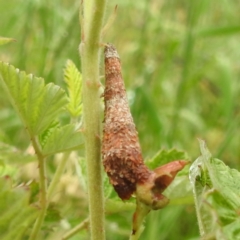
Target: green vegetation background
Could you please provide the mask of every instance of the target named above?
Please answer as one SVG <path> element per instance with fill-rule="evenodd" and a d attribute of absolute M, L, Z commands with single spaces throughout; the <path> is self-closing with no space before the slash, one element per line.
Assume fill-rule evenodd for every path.
<path fill-rule="evenodd" d="M 218 157 L 230 166 L 239 170 L 240 146 L 240 103 L 239 99 L 240 91 L 240 14 L 240 1 L 230 0 L 203 0 L 199 1 L 185 0 L 153 0 L 131 1 L 122 0 L 120 1 L 109 1 L 106 18 L 113 12 L 114 6 L 118 4 L 116 20 L 104 37 L 104 41 L 115 43 L 121 58 L 124 78 L 128 92 L 133 115 L 139 134 L 143 153 L 146 158 L 151 157 L 161 148 L 170 148 L 175 147 L 185 150 L 193 161 L 199 154 L 199 150 L 197 138 L 205 139 L 214 157 Z M 9 62 L 18 68 L 34 75 L 44 77 L 47 82 L 52 82 L 65 87 L 63 80 L 63 68 L 68 58 L 72 59 L 76 65 L 80 66 L 78 47 L 80 40 L 80 30 L 78 22 L 79 1 L 54 0 L 50 1 L 30 0 L 0 0 L 0 36 L 16 38 L 17 42 L 0 47 L 0 60 Z M 198 239 L 198 229 L 193 200 L 191 204 L 183 206 L 171 205 L 162 211 L 152 212 L 148 217 L 145 231 L 140 239 L 164 239 L 168 240 L 181 239 Z M 2 89 L 0 89 L 0 140 L 23 149 L 27 148 L 29 143 L 21 123 L 17 117 Z M 132 212 L 110 215 L 107 219 L 107 239 L 123 240 L 128 238 Z M 71 223 L 77 223 L 86 213 L 86 199 L 81 200 L 81 191 L 75 194 L 63 187 L 65 191 L 59 205 L 66 206 L 63 211 L 68 211 L 71 216 Z M 20 171 L 13 176 L 18 183 L 29 180 L 25 175 L 25 171 Z M 64 186 L 70 185 L 77 189 L 78 182 L 71 178 L 67 178 L 60 183 Z M 49 172 L 55 166 L 49 162 Z M 103 74 L 103 63 L 101 67 Z"/>

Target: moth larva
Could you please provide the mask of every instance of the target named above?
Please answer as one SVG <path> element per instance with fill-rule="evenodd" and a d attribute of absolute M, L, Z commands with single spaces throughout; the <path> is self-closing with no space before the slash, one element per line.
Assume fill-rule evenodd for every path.
<path fill-rule="evenodd" d="M 119 56 L 115 47 L 108 43 L 105 47 L 105 83 L 104 100 L 105 104 L 103 138 L 102 145 L 103 165 L 111 183 L 121 199 L 126 200 L 130 198 L 133 193 L 135 193 L 138 200 L 154 209 L 158 209 L 167 205 L 169 201 L 162 193 L 174 179 L 178 171 L 179 171 L 190 162 L 183 160 L 178 160 L 170 162 L 151 171 L 147 167 L 144 163 L 142 155 L 137 132 L 131 115 L 121 71 L 121 65 Z"/>
<path fill-rule="evenodd" d="M 108 43 L 105 47 L 105 84 L 104 99 L 105 105 L 103 139 L 102 145 L 103 163 L 104 167 L 110 179 L 110 181 L 120 198 L 125 200 L 130 198 L 132 194 L 136 189 L 136 183 L 140 183 L 149 178 L 150 172 L 144 164 L 142 156 L 137 132 L 130 111 L 126 94 L 126 92 L 121 72 L 121 65 L 119 56 L 115 47 Z"/>

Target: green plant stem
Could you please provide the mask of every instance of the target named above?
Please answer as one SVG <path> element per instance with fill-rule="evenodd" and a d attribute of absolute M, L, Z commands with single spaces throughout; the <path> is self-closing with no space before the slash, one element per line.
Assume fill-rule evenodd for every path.
<path fill-rule="evenodd" d="M 48 201 L 50 201 L 53 195 L 56 188 L 57 188 L 57 184 L 58 184 L 61 177 L 65 169 L 65 167 L 71 153 L 72 152 L 66 152 L 64 153 L 63 154 L 61 160 L 60 158 L 60 163 L 58 164 L 57 169 L 51 182 L 48 189 L 47 193 L 47 197 Z"/>
<path fill-rule="evenodd" d="M 91 240 L 105 240 L 104 219 L 104 201 L 102 177 L 101 150 L 100 132 L 101 126 L 101 110 L 99 90 L 100 85 L 99 80 L 99 65 L 100 45 L 101 39 L 100 39 L 102 23 L 105 10 L 106 0 L 90 0 L 88 1 L 83 1 L 83 11 L 84 19 L 80 18 L 80 22 L 82 29 L 82 41 L 80 45 L 80 52 L 82 65 L 83 87 L 83 119 L 84 125 L 85 147 L 86 156 L 87 174 L 89 209 L 90 228 Z"/>
<path fill-rule="evenodd" d="M 141 203 L 137 197 L 136 202 L 136 210 L 133 217 L 133 223 L 132 230 L 136 232 L 135 233 L 131 233 L 129 240 L 138 240 L 144 229 L 144 227 L 143 222 L 145 218 L 150 211 L 150 207 L 145 205 L 146 204 Z"/>
<path fill-rule="evenodd" d="M 46 170 L 45 159 L 42 154 L 36 138 L 34 137 L 31 138 L 31 139 L 33 146 L 34 149 L 38 159 L 39 167 L 39 175 L 40 193 L 41 193 L 40 198 L 40 204 L 41 210 L 40 208 L 40 213 L 35 223 L 29 239 L 30 240 L 36 240 L 40 230 L 46 214 L 47 206 L 47 185 Z"/>
<path fill-rule="evenodd" d="M 73 236 L 78 232 L 83 229 L 87 227 L 89 223 L 89 219 L 88 218 L 86 219 L 78 225 L 72 229 L 63 236 L 62 240 L 66 240 Z"/>

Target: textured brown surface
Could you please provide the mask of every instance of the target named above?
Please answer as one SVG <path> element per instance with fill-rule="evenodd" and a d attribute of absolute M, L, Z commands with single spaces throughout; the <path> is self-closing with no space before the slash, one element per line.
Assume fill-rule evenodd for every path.
<path fill-rule="evenodd" d="M 144 164 L 139 143 L 138 136 L 130 111 L 121 72 L 121 66 L 119 56 L 114 46 L 108 44 L 105 48 L 105 89 L 104 93 L 105 109 L 104 129 L 103 134 L 102 151 L 104 168 L 108 175 L 111 183 L 121 199 L 125 200 L 130 198 L 133 192 L 135 192 L 137 183 L 142 183 L 149 178 L 150 172 Z"/>

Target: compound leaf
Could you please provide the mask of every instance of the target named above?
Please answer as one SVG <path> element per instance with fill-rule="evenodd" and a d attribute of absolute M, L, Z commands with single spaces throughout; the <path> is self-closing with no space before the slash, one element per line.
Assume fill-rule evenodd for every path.
<path fill-rule="evenodd" d="M 156 155 L 152 158 L 146 161 L 146 165 L 151 169 L 154 169 L 160 166 L 168 163 L 175 160 L 186 160 L 188 159 L 187 154 L 183 151 L 182 151 L 175 149 L 165 150 L 167 149 L 161 149 L 160 151 L 156 153 Z"/>
<path fill-rule="evenodd" d="M 239 213 L 240 205 L 240 195 L 239 191 L 240 187 L 240 174 L 236 169 L 231 169 L 220 160 L 212 157 L 203 140 L 200 140 L 200 145 L 201 155 L 191 166 L 189 175 L 191 184 L 192 184 L 195 203 L 199 227 L 201 235 L 204 239 L 208 239 L 212 238 L 217 239 L 238 239 L 240 234 L 240 227 L 239 223 L 240 219 Z"/>
<path fill-rule="evenodd" d="M 22 187 L 12 188 L 11 184 L 11 180 L 8 176 L 4 178 L 0 178 L 0 213 L 1 211 L 0 219 L 0 239 L 7 240 L 12 240 L 10 239 L 18 240 L 25 239 L 27 230 L 32 226 L 36 218 L 39 213 L 37 209 L 29 204 L 29 199 L 30 193 L 26 188 Z"/>
<path fill-rule="evenodd" d="M 77 116 L 81 115 L 82 109 L 81 99 L 82 79 L 81 73 L 80 73 L 75 65 L 71 60 L 67 60 L 66 66 L 64 70 L 64 79 L 67 84 L 68 91 L 69 97 L 69 102 L 67 106 L 67 108 L 70 113 L 73 117 L 77 117 Z"/>
<path fill-rule="evenodd" d="M 28 75 L 24 72 L 19 70 L 8 64 L 0 61 L 0 74 L 4 88 L 8 94 L 11 101 L 14 107 L 18 113 L 28 131 L 29 131 L 31 136 L 38 135 L 45 130 L 64 108 L 67 102 L 66 94 L 60 87 L 51 83 L 45 85 L 44 80 L 40 78 L 33 76 L 32 74 Z"/>
<path fill-rule="evenodd" d="M 57 128 L 53 128 L 48 137 L 45 141 L 45 145 L 43 147 L 43 153 L 45 156 L 50 155 L 61 152 L 77 149 L 83 146 L 83 139 L 82 134 L 80 131 L 76 131 L 74 126 L 73 124 L 69 124 L 62 127 Z"/>

